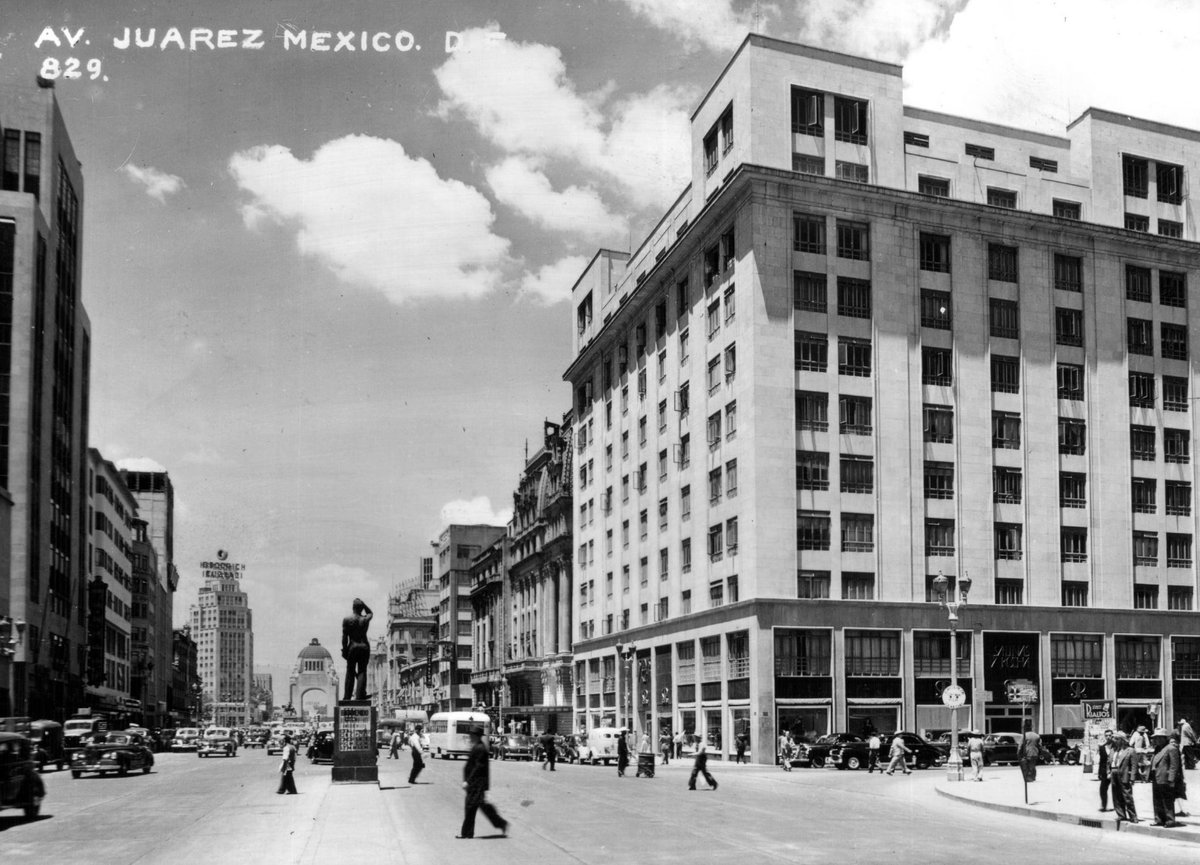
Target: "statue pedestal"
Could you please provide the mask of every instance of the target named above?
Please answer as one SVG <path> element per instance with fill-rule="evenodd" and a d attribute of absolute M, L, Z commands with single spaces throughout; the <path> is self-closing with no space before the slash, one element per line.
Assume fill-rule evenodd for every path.
<path fill-rule="evenodd" d="M 378 783 L 376 736 L 376 711 L 368 701 L 339 701 L 335 708 L 334 727 L 335 742 L 331 780 L 335 783 Z"/>

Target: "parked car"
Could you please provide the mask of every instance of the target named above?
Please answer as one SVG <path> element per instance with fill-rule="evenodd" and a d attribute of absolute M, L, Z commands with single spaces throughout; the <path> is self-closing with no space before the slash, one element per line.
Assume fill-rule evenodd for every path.
<path fill-rule="evenodd" d="M 866 741 L 859 735 L 847 732 L 824 734 L 811 743 L 799 742 L 796 753 L 791 762 L 795 766 L 809 766 L 813 768 L 822 768 L 827 764 L 831 752 L 834 747 L 851 743 L 861 743 L 865 749 Z"/>
<path fill-rule="evenodd" d="M 34 819 L 39 815 L 41 803 L 45 795 L 45 786 L 37 771 L 34 756 L 34 744 L 28 737 L 15 733 L 0 732 L 0 808 L 22 808 L 26 819 Z"/>
<path fill-rule="evenodd" d="M 149 773 L 154 761 L 153 753 L 146 743 L 145 738 L 139 734 L 121 731 L 105 733 L 103 738 L 74 753 L 71 762 L 71 777 L 78 779 L 85 771 L 102 775 L 110 773 L 125 775 L 134 770 L 141 769 L 143 773 Z"/>
<path fill-rule="evenodd" d="M 323 760 L 333 762 L 335 739 L 333 730 L 318 730 L 307 750 L 306 754 L 314 764 Z"/>
<path fill-rule="evenodd" d="M 1023 739 L 1023 735 L 1018 733 L 995 733 L 985 737 L 985 750 L 990 744 L 992 762 L 998 764 L 1015 764 L 1019 762 L 1019 752 Z M 1054 763 L 1054 755 L 1043 743 L 1039 756 L 1039 763 L 1045 764 Z"/>
<path fill-rule="evenodd" d="M 1044 751 L 1048 751 L 1055 762 L 1071 765 L 1077 765 L 1080 761 L 1080 749 L 1078 745 L 1073 745 L 1064 734 L 1051 734 L 1041 734 L 1041 744 Z M 1042 762 L 1046 762 L 1043 758 Z"/>
<path fill-rule="evenodd" d="M 177 729 L 170 748 L 171 752 L 182 752 L 193 751 L 197 750 L 200 731 L 198 728 L 187 727 Z"/>
<path fill-rule="evenodd" d="M 881 760 L 885 766 L 888 763 L 891 743 L 898 734 L 905 744 L 912 752 L 906 759 L 909 766 L 918 769 L 927 769 L 933 766 L 945 765 L 949 752 L 949 743 L 932 743 L 915 733 L 904 731 L 900 732 L 881 734 Z"/>
<path fill-rule="evenodd" d="M 65 748 L 65 740 L 62 724 L 49 720 L 38 720 L 31 723 L 30 738 L 33 744 L 35 760 L 39 771 L 44 771 L 47 764 L 53 763 L 59 771 L 69 762 L 69 756 Z"/>
<path fill-rule="evenodd" d="M 555 740 L 556 756 L 556 762 L 573 763 L 579 758 L 578 748 L 574 736 L 556 736 Z M 540 741 L 535 739 L 533 747 L 533 759 L 540 762 L 544 760 L 544 750 Z"/>
<path fill-rule="evenodd" d="M 495 755 L 502 760 L 532 760 L 534 755 L 534 741 L 528 736 L 521 734 L 505 734 L 500 736 L 495 748 Z"/>
<path fill-rule="evenodd" d="M 203 736 L 199 739 L 197 747 L 197 756 L 202 758 L 215 755 L 229 757 L 237 756 L 237 743 L 234 733 L 231 728 L 212 726 L 207 728 Z"/>

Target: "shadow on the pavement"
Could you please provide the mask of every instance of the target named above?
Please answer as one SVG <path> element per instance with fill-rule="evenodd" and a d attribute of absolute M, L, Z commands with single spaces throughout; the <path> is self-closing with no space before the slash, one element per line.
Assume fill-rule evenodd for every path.
<path fill-rule="evenodd" d="M 0 832 L 5 831 L 15 826 L 35 823 L 51 819 L 53 815 L 43 813 L 38 816 L 33 818 L 29 818 L 16 814 L 0 816 Z"/>

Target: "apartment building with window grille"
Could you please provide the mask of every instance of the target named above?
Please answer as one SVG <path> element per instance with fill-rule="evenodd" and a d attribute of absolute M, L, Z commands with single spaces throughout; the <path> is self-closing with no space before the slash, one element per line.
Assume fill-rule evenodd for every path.
<path fill-rule="evenodd" d="M 568 368 L 577 426 L 594 424 L 596 434 L 577 456 L 576 498 L 618 482 L 623 494 L 603 514 L 576 513 L 577 593 L 610 570 L 623 575 L 618 589 L 580 606 L 575 636 L 576 727 L 627 724 L 650 733 L 687 729 L 727 755 L 737 734 L 749 733 L 755 760 L 770 763 L 778 734 L 949 729 L 941 695 L 955 668 L 968 700 L 962 723 L 991 731 L 1018 730 L 1027 710 L 1038 729 L 1082 735 L 1084 699 L 1112 700 L 1121 727 L 1200 713 L 1200 626 L 1196 621 L 1192 450 L 1195 335 L 1189 321 L 1187 282 L 1200 279 L 1187 179 L 1200 169 L 1200 132 L 1088 108 L 1057 136 L 904 106 L 901 67 L 751 34 L 692 114 L 692 182 L 632 254 L 600 249 L 573 288 L 575 354 Z M 973 581 L 951 665 L 947 616 L 932 589 L 937 575 Z M 1040 698 L 1030 709 L 1009 702 L 1006 682 L 1032 680 Z M 618 526 L 621 541 L 599 565 L 591 555 Z M 671 455 L 665 476 L 642 469 L 664 450 Z M 661 562 L 655 579 L 629 580 L 648 559 Z M 729 349 L 736 351 L 736 375 L 718 376 Z M 645 520 L 665 500 L 666 520 Z M 736 461 L 736 493 L 728 485 L 729 462 Z M 674 413 L 657 423 L 664 400 Z"/>

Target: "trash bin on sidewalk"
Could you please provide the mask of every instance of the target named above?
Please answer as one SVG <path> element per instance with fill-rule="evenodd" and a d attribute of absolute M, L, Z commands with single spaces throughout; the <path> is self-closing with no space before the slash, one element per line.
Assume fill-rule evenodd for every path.
<path fill-rule="evenodd" d="M 636 777 L 643 777 L 653 778 L 655 774 L 655 755 L 652 753 L 640 753 L 638 756 L 638 764 L 636 773 Z"/>

